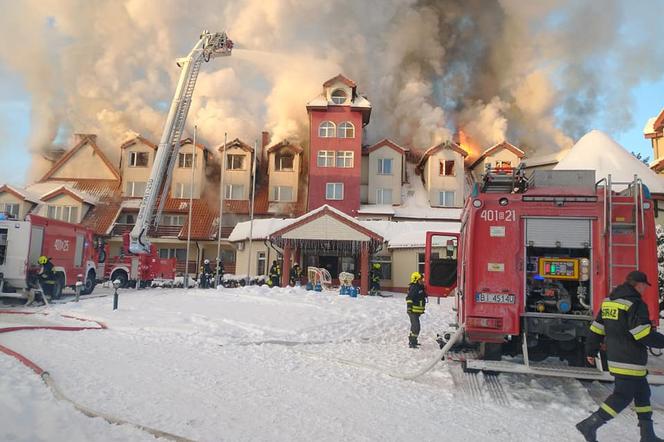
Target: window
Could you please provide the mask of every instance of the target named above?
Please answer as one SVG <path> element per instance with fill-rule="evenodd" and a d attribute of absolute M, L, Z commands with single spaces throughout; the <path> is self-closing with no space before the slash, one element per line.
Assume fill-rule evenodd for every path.
<path fill-rule="evenodd" d="M 193 153 L 179 153 L 178 156 L 178 167 L 181 168 L 192 168 L 193 162 Z"/>
<path fill-rule="evenodd" d="M 335 153 L 334 151 L 319 151 L 317 155 L 317 167 L 334 167 L 334 163 Z"/>
<path fill-rule="evenodd" d="M 344 122 L 339 125 L 338 130 L 338 138 L 354 138 L 355 133 L 353 124 L 349 122 Z"/>
<path fill-rule="evenodd" d="M 348 97 L 348 94 L 342 89 L 337 89 L 332 92 L 331 97 L 332 102 L 336 104 L 341 104 L 345 103 Z"/>
<path fill-rule="evenodd" d="M 190 198 L 192 195 L 192 187 L 190 183 L 175 183 L 174 192 L 172 198 Z M 193 189 L 193 196 L 197 195 L 196 194 L 196 187 L 194 184 Z"/>
<path fill-rule="evenodd" d="M 449 207 L 454 207 L 455 203 L 455 192 L 453 191 L 442 191 L 440 192 L 439 193 L 439 204 L 440 206 Z"/>
<path fill-rule="evenodd" d="M 336 159 L 336 167 L 345 168 L 352 168 L 353 164 L 354 152 L 350 151 L 338 151 Z"/>
<path fill-rule="evenodd" d="M 135 224 L 135 215 L 132 213 L 122 213 L 118 218 L 117 223 L 120 224 Z"/>
<path fill-rule="evenodd" d="M 283 202 L 289 202 L 293 201 L 293 188 L 289 186 L 275 186 L 273 189 L 273 200 Z"/>
<path fill-rule="evenodd" d="M 384 158 L 379 158 L 378 161 L 378 174 L 381 175 L 392 175 L 392 171 L 393 161 L 392 159 Z"/>
<path fill-rule="evenodd" d="M 376 204 L 392 204 L 392 189 L 386 188 L 378 188 L 376 191 Z"/>
<path fill-rule="evenodd" d="M 390 256 L 376 256 L 371 262 L 371 267 L 375 263 L 382 265 L 380 270 L 381 274 L 381 280 L 388 280 L 392 279 L 392 273 L 391 268 L 392 264 Z"/>
<path fill-rule="evenodd" d="M 148 167 L 149 152 L 129 152 L 129 167 Z"/>
<path fill-rule="evenodd" d="M 440 164 L 440 168 L 439 173 L 442 176 L 453 176 L 455 175 L 454 170 L 454 160 L 441 160 L 439 164 Z"/>
<path fill-rule="evenodd" d="M 498 160 L 497 162 L 496 160 L 496 168 L 511 168 L 512 166 L 512 165 L 511 161 L 502 161 Z"/>
<path fill-rule="evenodd" d="M 229 154 L 227 157 L 227 170 L 244 170 L 244 163 L 245 155 Z"/>
<path fill-rule="evenodd" d="M 324 121 L 320 123 L 319 128 L 319 137 L 323 138 L 334 137 L 335 137 L 336 133 L 336 127 L 334 123 L 330 121 Z"/>
<path fill-rule="evenodd" d="M 161 216 L 160 225 L 165 226 L 180 226 L 184 225 L 185 215 L 179 214 L 165 214 Z"/>
<path fill-rule="evenodd" d="M 355 275 L 355 261 L 356 263 L 355 257 L 350 256 L 352 257 L 341 257 L 341 272 L 346 272 L 351 273 Z"/>
<path fill-rule="evenodd" d="M 257 252 L 257 275 L 265 275 L 266 273 L 266 253 L 264 252 Z"/>
<path fill-rule="evenodd" d="M 76 237 L 75 253 L 74 260 L 74 265 L 77 267 L 81 267 L 83 263 L 83 252 L 85 243 L 83 234 L 77 234 Z"/>
<path fill-rule="evenodd" d="M 277 154 L 275 158 L 275 169 L 278 171 L 292 171 L 294 162 L 294 154 Z"/>
<path fill-rule="evenodd" d="M 125 195 L 131 197 L 142 197 L 145 192 L 146 182 L 127 182 L 126 188 Z"/>
<path fill-rule="evenodd" d="M 224 198 L 232 200 L 239 200 L 244 199 L 244 185 L 229 184 L 225 186 L 225 194 Z"/>
<path fill-rule="evenodd" d="M 424 275 L 425 271 L 425 253 L 418 253 L 418 262 L 417 260 L 418 272 L 423 275 Z M 431 257 L 432 261 L 433 260 L 441 259 L 439 257 L 439 252 L 432 252 Z"/>
<path fill-rule="evenodd" d="M 0 213 L 4 213 L 8 214 L 10 218 L 18 218 L 19 216 L 20 205 L 16 203 L 3 203 L 5 204 L 0 204 Z"/>
<path fill-rule="evenodd" d="M 342 200 L 344 191 L 344 183 L 326 183 L 326 200 Z"/>
<path fill-rule="evenodd" d="M 176 258 L 176 260 L 180 262 L 184 262 L 186 258 L 186 249 L 182 248 L 159 248 L 159 256 L 163 259 Z"/>
<path fill-rule="evenodd" d="M 47 217 L 50 218 L 72 223 L 79 223 L 78 214 L 78 207 L 72 206 L 59 206 L 49 205 L 47 209 Z"/>

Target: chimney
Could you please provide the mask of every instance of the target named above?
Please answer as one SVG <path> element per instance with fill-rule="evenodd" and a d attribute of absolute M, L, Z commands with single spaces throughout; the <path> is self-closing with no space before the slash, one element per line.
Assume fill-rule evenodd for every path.
<path fill-rule="evenodd" d="M 268 131 L 263 131 L 262 133 L 261 150 L 261 160 L 264 164 L 268 164 L 264 161 L 267 161 L 267 147 L 269 143 L 270 137 L 270 135 Z"/>

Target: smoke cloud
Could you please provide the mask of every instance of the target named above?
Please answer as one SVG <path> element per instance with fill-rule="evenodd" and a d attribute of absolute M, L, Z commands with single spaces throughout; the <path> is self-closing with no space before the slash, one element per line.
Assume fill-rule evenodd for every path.
<path fill-rule="evenodd" d="M 3 13 L 0 17 L 0 64 L 22 76 L 32 101 L 32 123 L 29 149 L 37 157 L 73 132 L 98 133 L 100 145 L 117 161 L 118 146 L 135 132 L 158 141 L 179 73 L 174 60 L 187 54 L 203 29 L 226 30 L 237 45 L 233 55 L 203 65 L 188 120 L 189 132 L 195 123 L 204 142 L 213 147 L 222 143 L 224 132 L 252 143 L 264 129 L 271 131 L 273 141 L 289 138 L 306 144 L 308 127 L 305 104 L 321 92 L 323 82 L 341 72 L 355 80 L 374 106 L 367 131 L 368 143 L 384 137 L 421 149 L 452 137 L 460 128 L 482 147 L 506 140 L 532 151 L 550 151 L 566 147 L 588 130 L 597 116 L 619 131 L 636 123 L 631 118 L 632 90 L 642 82 L 659 79 L 664 71 L 664 30 L 658 22 L 656 1 L 644 1 L 635 6 L 626 1 L 605 0 L 599 13 L 593 0 L 524 2 L 517 0 L 336 0 L 278 0 L 267 2 L 259 0 L 163 0 L 24 0 L 20 2 L 1 0 Z"/>

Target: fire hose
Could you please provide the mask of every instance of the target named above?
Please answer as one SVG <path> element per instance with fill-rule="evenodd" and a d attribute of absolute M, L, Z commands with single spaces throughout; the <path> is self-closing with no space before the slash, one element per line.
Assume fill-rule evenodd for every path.
<path fill-rule="evenodd" d="M 179 442 L 194 442 L 193 440 L 132 422 L 93 410 L 78 403 L 65 395 L 56 383 L 50 373 L 42 368 L 25 356 L 4 346 L 0 345 L 0 352 L 13 357 L 37 374 L 42 380 L 51 390 L 56 399 L 66 401 L 70 403 L 80 412 L 89 417 L 100 417 L 111 424 L 120 425 L 130 425 L 155 436 Z M 107 326 L 101 322 L 68 315 L 61 315 L 62 317 L 86 322 L 95 322 L 99 327 L 92 327 L 82 326 L 78 327 L 60 326 L 21 326 L 0 328 L 0 333 L 5 333 L 22 330 L 51 330 L 66 331 L 99 330 L 107 329 Z M 6 310 L 0 310 L 0 314 L 20 314 L 24 315 L 41 314 L 47 314 L 38 312 L 26 312 Z"/>

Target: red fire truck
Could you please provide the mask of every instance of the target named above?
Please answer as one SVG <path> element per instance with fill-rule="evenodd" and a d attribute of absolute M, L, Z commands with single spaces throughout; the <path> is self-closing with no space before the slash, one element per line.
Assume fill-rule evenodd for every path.
<path fill-rule="evenodd" d="M 35 275 L 39 271 L 38 258 L 43 255 L 50 257 L 57 277 L 52 297 L 59 298 L 66 287 L 74 288 L 79 278 L 83 283 L 82 295 L 93 292 L 97 279 L 97 268 L 98 256 L 93 244 L 93 231 L 82 226 L 29 214 L 24 221 L 16 220 L 0 220 L 0 296 L 27 298 L 29 289 L 36 288 Z"/>
<path fill-rule="evenodd" d="M 478 348 L 479 359 L 466 361 L 467 368 L 532 373 L 532 361 L 540 361 L 552 356 L 568 361 L 569 366 L 584 366 L 583 349 L 589 326 L 603 300 L 614 287 L 622 282 L 628 272 L 638 269 L 646 273 L 651 280 L 657 281 L 657 259 L 653 205 L 648 190 L 636 176 L 632 182 L 612 182 L 610 177 L 596 182 L 594 171 L 536 171 L 528 180 L 521 169 L 488 171 L 467 200 L 462 215 L 460 233 L 428 232 L 426 248 L 425 281 L 428 296 L 447 296 L 453 289 L 456 296 L 457 327 L 463 327 L 463 341 Z M 643 293 L 654 325 L 659 324 L 658 290 L 656 284 Z M 599 377 L 596 370 L 586 376 L 584 370 L 576 370 L 568 376 L 593 379 Z M 442 257 L 435 251 L 454 241 L 454 252 Z M 499 362 L 503 356 L 523 357 L 523 365 Z"/>

